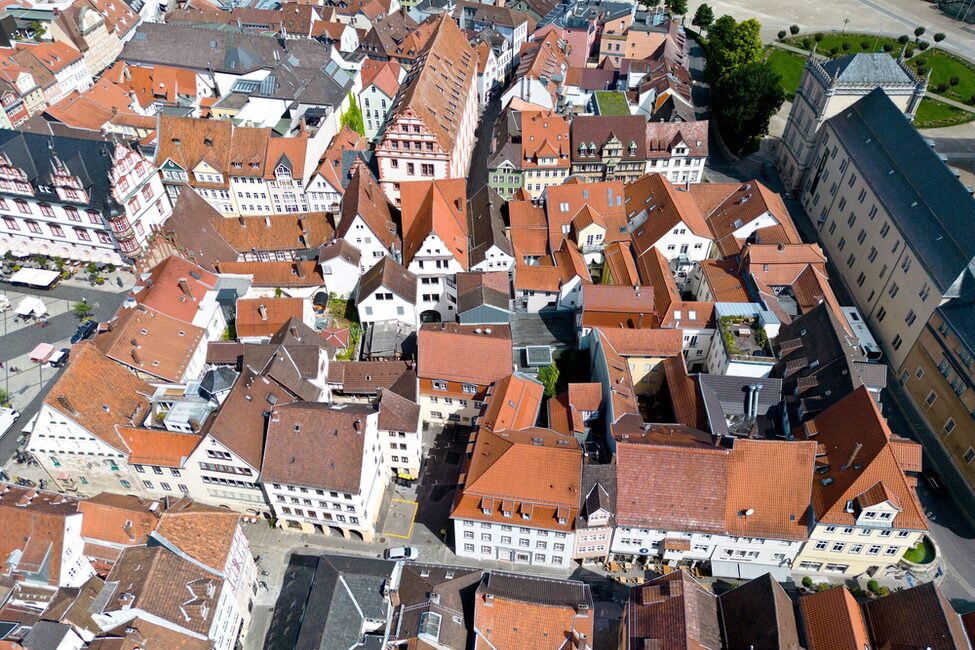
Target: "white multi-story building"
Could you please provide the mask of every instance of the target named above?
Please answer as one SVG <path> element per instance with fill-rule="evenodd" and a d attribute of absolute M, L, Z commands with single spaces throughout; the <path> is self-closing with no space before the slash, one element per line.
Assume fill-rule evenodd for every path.
<path fill-rule="evenodd" d="M 365 273 L 384 257 L 392 256 L 395 261 L 400 261 L 401 243 L 396 224 L 393 219 L 393 210 L 378 183 L 366 167 L 360 166 L 353 173 L 349 184 L 342 198 L 340 216 L 336 233 L 336 238 L 344 239 L 360 251 L 360 273 Z"/>
<path fill-rule="evenodd" d="M 414 328 L 418 326 L 417 293 L 418 284 L 416 275 L 404 268 L 390 257 L 386 256 L 360 277 L 357 291 L 356 300 L 360 321 L 366 323 L 395 320 L 402 322 Z"/>
<path fill-rule="evenodd" d="M 386 446 L 389 457 L 389 464 L 392 474 L 400 478 L 411 480 L 418 478 L 423 454 L 423 449 L 420 422 L 420 409 L 418 404 L 390 390 L 383 390 L 379 402 L 378 430 L 381 443 Z"/>
<path fill-rule="evenodd" d="M 406 76 L 406 72 L 395 58 L 384 61 L 365 59 L 360 70 L 362 88 L 359 92 L 359 107 L 362 113 L 365 130 L 365 137 L 372 142 L 382 135 L 389 112 L 392 107 L 401 83 Z"/>
<path fill-rule="evenodd" d="M 343 537 L 372 541 L 382 502 L 390 477 L 388 459 L 378 434 L 378 411 L 372 406 L 349 404 L 296 403 L 273 409 L 271 413 L 261 472 L 261 481 L 279 526 L 303 532 L 326 532 L 330 529 L 340 532 Z"/>
<path fill-rule="evenodd" d="M 476 436 L 473 453 L 465 467 L 466 482 L 450 516 L 454 524 L 455 553 L 460 557 L 484 560 L 497 560 L 519 564 L 564 568 L 570 566 L 575 550 L 575 522 L 579 510 L 582 451 L 575 439 L 548 429 L 528 428 L 493 432 L 481 429 Z M 500 453 L 492 451 L 497 445 L 504 451 Z"/>
<path fill-rule="evenodd" d="M 617 512 L 611 552 L 622 555 L 656 557 L 668 564 L 691 561 L 710 562 L 714 576 L 747 579 L 770 573 L 779 581 L 790 578 L 793 560 L 807 538 L 816 452 L 815 444 L 789 441 L 737 440 L 731 449 L 713 444 L 708 435 L 690 431 L 680 434 L 672 433 L 659 443 L 647 441 L 632 442 L 622 441 L 617 445 Z"/>
<path fill-rule="evenodd" d="M 695 263 L 710 258 L 712 250 L 712 233 L 703 214 L 690 195 L 675 188 L 663 174 L 652 173 L 643 176 L 636 181 L 625 186 L 625 200 L 629 230 L 636 255 L 639 259 L 655 247 L 672 266 L 674 271 L 691 268 Z"/>
<path fill-rule="evenodd" d="M 703 181 L 704 169 L 708 154 L 708 121 L 678 122 L 661 122 L 652 120 L 647 123 L 647 142 L 647 173 L 658 172 L 673 184 L 697 183 Z"/>
<path fill-rule="evenodd" d="M 456 273 L 469 269 L 469 227 L 466 196 L 466 180 L 461 178 L 405 183 L 401 184 L 401 199 L 403 219 L 403 263 L 419 280 L 417 307 L 422 322 L 456 320 Z"/>
<path fill-rule="evenodd" d="M 153 164 L 136 148 L 104 141 L 3 130 L 0 134 L 0 245 L 19 252 L 47 255 L 86 261 L 125 263 L 139 256 L 145 249 L 152 230 L 162 224 L 171 212 L 171 205 L 164 192 Z"/>

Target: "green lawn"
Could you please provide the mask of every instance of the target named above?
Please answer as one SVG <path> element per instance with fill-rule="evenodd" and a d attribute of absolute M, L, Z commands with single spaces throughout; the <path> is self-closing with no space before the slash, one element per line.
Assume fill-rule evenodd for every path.
<path fill-rule="evenodd" d="M 600 115 L 612 115 L 623 116 L 630 115 L 629 107 L 625 96 L 622 92 L 612 91 L 596 91 L 595 96 L 597 107 L 597 113 Z"/>
<path fill-rule="evenodd" d="M 935 128 L 956 125 L 975 120 L 975 114 L 968 112 L 934 99 L 924 98 L 918 108 L 913 124 L 918 128 Z"/>
<path fill-rule="evenodd" d="M 823 33 L 823 39 L 816 45 L 814 33 L 806 34 L 801 34 L 785 39 L 784 43 L 803 49 L 811 49 L 814 44 L 818 54 L 829 56 L 833 47 L 837 49 L 836 57 L 846 54 L 853 54 L 861 52 L 882 52 L 885 44 L 891 45 L 891 53 L 898 54 L 902 48 L 895 38 L 859 33 Z M 849 49 L 843 49 L 843 43 L 848 43 Z M 804 39 L 809 39 L 809 48 L 804 43 Z M 863 47 L 864 43 L 868 47 Z"/>
<path fill-rule="evenodd" d="M 773 47 L 770 47 L 766 60 L 781 77 L 781 84 L 788 100 L 792 101 L 798 88 L 806 60 L 801 56 L 791 52 Z"/>
<path fill-rule="evenodd" d="M 918 564 L 925 564 L 929 563 L 935 559 L 935 552 L 933 547 L 926 537 L 923 537 L 921 541 L 914 547 L 905 552 L 904 558 L 908 561 Z"/>
<path fill-rule="evenodd" d="M 915 67 L 922 65 L 931 70 L 931 77 L 928 90 L 955 100 L 969 104 L 975 94 L 975 65 L 950 55 L 939 49 L 933 49 L 920 54 L 910 60 L 911 65 Z M 949 86 L 952 77 L 958 77 L 959 83 L 955 86 Z M 944 91 L 937 90 L 942 83 L 948 85 L 948 89 Z"/>

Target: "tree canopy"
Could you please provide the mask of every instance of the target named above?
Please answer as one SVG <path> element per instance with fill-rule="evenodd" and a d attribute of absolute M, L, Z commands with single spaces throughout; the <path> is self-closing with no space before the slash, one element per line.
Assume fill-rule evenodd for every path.
<path fill-rule="evenodd" d="M 712 89 L 713 95 L 720 98 L 716 112 L 721 133 L 728 147 L 735 151 L 740 151 L 746 148 L 756 139 L 767 134 L 771 117 L 779 110 L 785 98 L 779 73 L 766 62 L 756 61 L 737 68 L 734 72 L 721 78 Z"/>
<path fill-rule="evenodd" d="M 706 32 L 709 30 L 714 21 L 714 14 L 712 9 L 709 5 L 701 3 L 698 7 L 692 20 L 692 25 L 697 27 Z"/>

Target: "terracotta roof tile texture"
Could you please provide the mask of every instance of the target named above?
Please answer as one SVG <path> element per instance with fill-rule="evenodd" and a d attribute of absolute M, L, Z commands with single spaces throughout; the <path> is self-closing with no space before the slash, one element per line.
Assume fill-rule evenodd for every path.
<path fill-rule="evenodd" d="M 188 498 L 183 498 L 163 513 L 153 535 L 164 539 L 190 557 L 217 572 L 224 572 L 240 523 L 240 514 L 230 510 L 195 502 Z"/>
<path fill-rule="evenodd" d="M 144 545 L 149 535 L 156 527 L 162 508 L 162 502 L 146 500 L 132 495 L 122 495 L 107 493 L 102 493 L 88 499 L 81 500 L 78 506 L 83 515 L 81 534 L 86 538 L 121 545 Z M 132 526 L 126 527 L 126 522 L 132 522 Z"/>
<path fill-rule="evenodd" d="M 490 431 L 519 430 L 534 426 L 537 420 L 545 387 L 536 380 L 520 373 L 515 373 L 494 383 L 486 402 L 486 408 L 479 422 L 480 426 Z"/>
<path fill-rule="evenodd" d="M 271 410 L 272 406 L 285 404 L 291 401 L 285 389 L 275 382 L 258 375 L 251 369 L 245 367 L 228 395 L 209 430 L 208 434 L 225 446 L 258 471 L 260 470 L 263 453 L 266 419 L 264 413 Z"/>
<path fill-rule="evenodd" d="M 75 347 L 71 363 L 44 398 L 45 404 L 75 422 L 113 448 L 125 454 L 129 451 L 127 446 L 116 430 L 116 426 L 129 426 L 141 421 L 148 411 L 148 397 L 153 391 L 151 386 L 120 365 L 108 359 L 90 343 L 84 343 Z"/>
<path fill-rule="evenodd" d="M 253 286 L 258 287 L 293 288 L 322 286 L 325 284 L 320 268 L 316 261 L 306 261 L 241 262 L 219 262 L 217 266 L 218 272 L 228 274 L 249 275 L 253 276 Z"/>
<path fill-rule="evenodd" d="M 136 308 L 120 309 L 111 330 L 96 337 L 95 344 L 106 356 L 124 365 L 166 381 L 181 382 L 189 365 L 204 339 L 206 333 L 204 329 L 139 304 Z"/>
<path fill-rule="evenodd" d="M 239 299 L 236 304 L 236 326 L 238 338 L 251 337 L 269 337 L 275 333 L 293 317 L 302 322 L 305 309 L 305 300 L 301 298 L 283 298 L 261 298 Z M 262 316 L 262 306 L 264 311 Z"/>
<path fill-rule="evenodd" d="M 800 598 L 799 604 L 808 650 L 845 650 L 869 648 L 870 644 L 864 620 L 859 607 L 853 597 L 845 587 L 839 586 L 817 593 Z"/>
<path fill-rule="evenodd" d="M 130 449 L 129 462 L 135 464 L 176 468 L 183 468 L 186 460 L 200 441 L 200 436 L 191 434 L 171 432 L 167 430 L 130 427 L 118 427 L 118 433 Z"/>
<path fill-rule="evenodd" d="M 494 325 L 487 327 L 458 325 L 451 323 L 424 324 L 418 332 L 418 375 L 422 378 L 470 383 L 484 386 L 511 374 L 513 365 L 510 327 L 506 325 Z M 471 349 L 477 349 L 477 355 L 470 354 Z"/>

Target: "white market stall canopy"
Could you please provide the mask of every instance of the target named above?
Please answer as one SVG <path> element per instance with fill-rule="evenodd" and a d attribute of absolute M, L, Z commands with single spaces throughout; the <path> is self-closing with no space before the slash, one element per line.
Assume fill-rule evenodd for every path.
<path fill-rule="evenodd" d="M 26 317 L 29 316 L 40 317 L 46 314 L 47 310 L 43 301 L 39 298 L 32 296 L 27 296 L 22 299 L 15 312 L 20 316 Z"/>
<path fill-rule="evenodd" d="M 49 287 L 58 279 L 60 274 L 58 271 L 33 268 L 22 268 L 13 275 L 8 281 L 13 284 L 22 284 L 32 286 L 45 288 Z"/>

